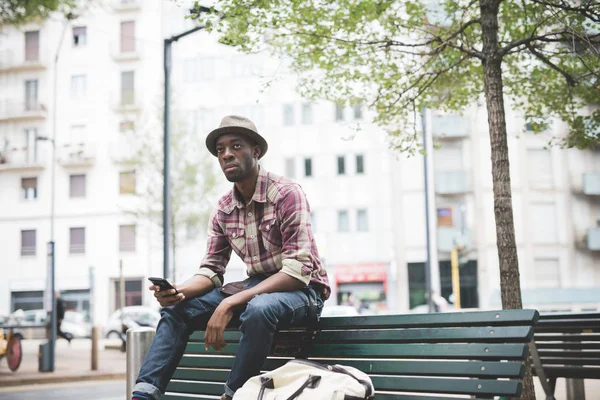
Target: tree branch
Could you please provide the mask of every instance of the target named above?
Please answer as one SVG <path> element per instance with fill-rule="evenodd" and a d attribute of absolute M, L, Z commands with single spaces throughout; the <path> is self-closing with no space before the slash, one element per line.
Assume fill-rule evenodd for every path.
<path fill-rule="evenodd" d="M 564 11 L 576 12 L 581 14 L 587 18 L 594 22 L 600 23 L 600 7 L 597 6 L 598 3 L 596 1 L 580 2 L 585 5 L 575 6 L 569 4 L 564 1 L 560 1 L 560 4 L 553 2 L 545 0 L 532 0 L 533 3 L 539 4 L 544 6 L 549 7 L 557 8 Z M 590 6 L 594 3 L 598 8 L 595 10 Z"/>
<path fill-rule="evenodd" d="M 573 87 L 577 85 L 577 81 L 574 77 L 551 61 L 541 53 L 536 50 L 529 42 L 526 46 L 530 52 L 534 55 L 540 60 L 551 68 L 563 75 L 565 78 L 569 87 Z"/>

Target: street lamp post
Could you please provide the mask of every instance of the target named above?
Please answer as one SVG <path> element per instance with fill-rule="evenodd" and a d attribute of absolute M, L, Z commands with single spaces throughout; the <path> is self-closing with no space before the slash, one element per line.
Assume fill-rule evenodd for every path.
<path fill-rule="evenodd" d="M 170 76 L 172 63 L 171 50 L 172 44 L 181 38 L 200 30 L 205 29 L 205 25 L 200 25 L 174 36 L 164 39 L 164 57 L 163 61 L 164 77 L 164 100 L 163 153 L 164 151 L 163 160 L 163 278 L 169 278 L 169 260 L 170 242 L 169 244 L 170 228 L 169 221 L 171 209 L 169 187 L 170 189 L 170 139 L 169 135 L 170 113 Z M 197 12 L 210 12 L 210 8 L 199 6 Z"/>
<path fill-rule="evenodd" d="M 53 372 L 55 367 L 55 346 L 57 335 L 57 320 L 55 274 L 55 251 L 54 230 L 55 208 L 55 175 L 56 153 L 57 112 L 57 96 L 58 90 L 57 79 L 57 67 L 61 49 L 65 34 L 72 20 L 77 19 L 76 15 L 72 13 L 65 14 L 65 19 L 54 59 L 53 81 L 52 128 L 52 137 L 42 136 L 36 137 L 36 140 L 44 140 L 52 142 L 51 173 L 50 239 L 48 246 L 48 273 L 50 276 L 50 297 L 51 317 L 50 321 L 51 329 L 48 370 L 49 372 Z"/>

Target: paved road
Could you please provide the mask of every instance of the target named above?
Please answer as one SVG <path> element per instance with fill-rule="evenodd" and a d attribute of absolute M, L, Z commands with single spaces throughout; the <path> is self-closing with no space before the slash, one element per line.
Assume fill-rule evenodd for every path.
<path fill-rule="evenodd" d="M 126 381 L 91 381 L 89 382 L 81 382 L 57 384 L 38 385 L 34 385 L 15 387 L 11 387 L 0 389 L 0 400 L 36 400 L 40 399 L 51 400 L 79 400 L 83 399 L 90 400 L 125 400 Z"/>

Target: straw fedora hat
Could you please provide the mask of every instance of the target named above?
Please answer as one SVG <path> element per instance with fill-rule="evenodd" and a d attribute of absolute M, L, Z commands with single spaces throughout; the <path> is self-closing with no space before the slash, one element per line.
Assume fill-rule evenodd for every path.
<path fill-rule="evenodd" d="M 208 149 L 215 157 L 217 156 L 216 143 L 219 137 L 225 134 L 234 133 L 243 135 L 251 139 L 259 145 L 261 149 L 261 153 L 259 159 L 265 155 L 268 149 L 268 143 L 257 131 L 255 124 L 247 118 L 240 116 L 230 115 L 223 118 L 219 127 L 209 133 L 206 139 L 206 145 Z"/>

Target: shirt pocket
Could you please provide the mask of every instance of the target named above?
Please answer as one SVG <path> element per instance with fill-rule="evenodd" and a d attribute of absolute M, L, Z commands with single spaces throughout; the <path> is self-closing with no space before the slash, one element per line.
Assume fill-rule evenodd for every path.
<path fill-rule="evenodd" d="M 259 225 L 259 229 L 264 247 L 268 252 L 272 253 L 276 253 L 281 252 L 282 244 L 282 238 L 278 223 L 274 214 L 275 213 L 265 215 Z"/>
<path fill-rule="evenodd" d="M 237 227 L 227 227 L 226 230 L 228 239 L 230 243 L 233 250 L 239 255 L 243 258 L 246 254 L 246 242 L 245 233 L 244 229 Z"/>

